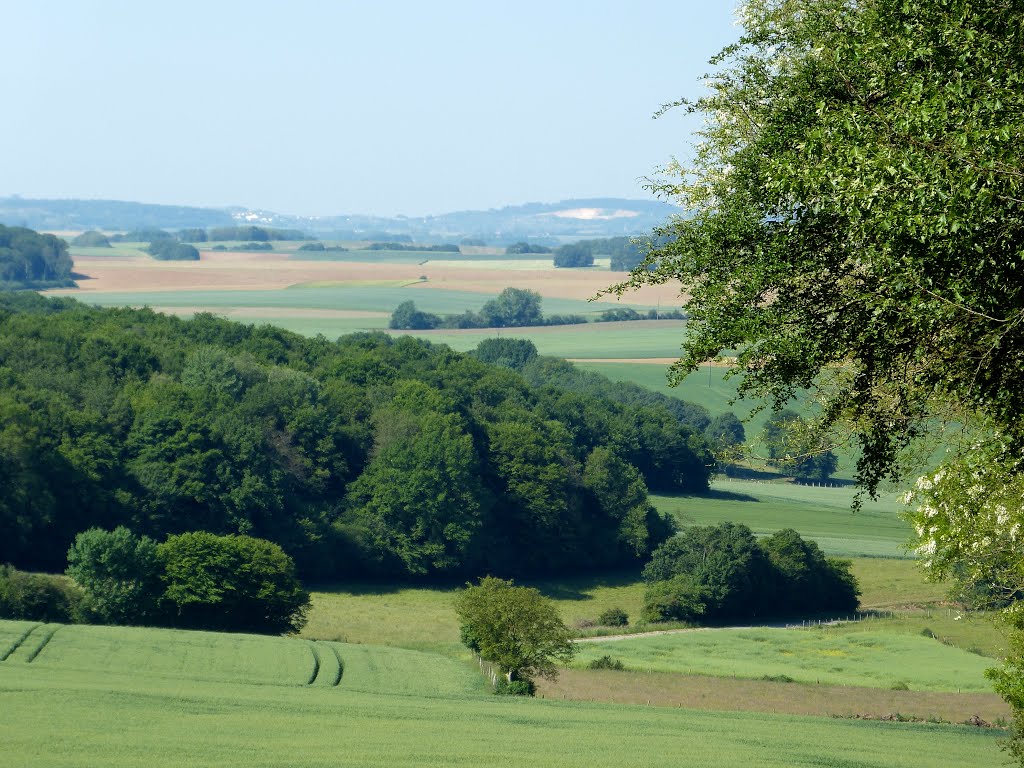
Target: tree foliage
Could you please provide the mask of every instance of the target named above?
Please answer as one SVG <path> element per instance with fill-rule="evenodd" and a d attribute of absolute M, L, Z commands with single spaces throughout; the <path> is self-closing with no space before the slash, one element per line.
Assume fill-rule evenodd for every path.
<path fill-rule="evenodd" d="M 745 620 L 756 617 L 851 611 L 856 608 L 859 591 L 848 562 L 824 557 L 814 541 L 804 541 L 795 530 L 787 529 L 759 541 L 746 525 L 723 523 L 717 526 L 691 527 L 666 542 L 654 552 L 643 573 L 648 586 L 645 596 L 644 618 L 652 621 L 669 620 L 697 621 Z"/>
<path fill-rule="evenodd" d="M 495 573 L 506 576 L 636 565 L 671 533 L 671 526 L 646 503 L 647 488 L 700 489 L 708 484 L 707 447 L 674 413 L 645 400 L 617 402 L 630 389 L 609 383 L 587 391 L 569 391 L 557 375 L 531 383 L 510 366 L 534 366 L 530 348 L 503 338 L 494 350 L 502 367 L 415 339 L 363 333 L 338 340 L 310 339 L 267 326 L 248 326 L 200 314 L 188 321 L 143 310 L 89 308 L 75 300 L 0 293 L 0 552 L 0 560 L 24 569 L 62 571 L 75 536 L 91 528 L 126 528 L 157 541 L 191 530 L 272 540 L 294 559 L 303 576 L 325 579 Z M 607 491 L 612 471 L 625 497 Z"/>
<path fill-rule="evenodd" d="M 554 267 L 559 268 L 584 267 L 593 266 L 594 258 L 592 251 L 589 245 L 585 243 L 575 243 L 561 246 L 554 251 L 553 262 Z"/>
<path fill-rule="evenodd" d="M 933 436 L 947 445 L 943 467 L 925 476 L 915 492 L 919 552 L 931 572 L 976 579 L 987 573 L 995 594 L 1016 596 L 1024 585 L 1024 572 L 1005 551 L 1017 547 L 1024 442 L 1024 387 L 1019 373 L 1024 356 L 1024 126 L 1024 33 L 1019 3 L 958 0 L 749 0 L 740 7 L 744 35 L 715 59 L 707 95 L 678 103 L 706 119 L 693 159 L 670 166 L 651 186 L 690 212 L 660 231 L 669 238 L 619 288 L 679 281 L 690 318 L 682 357 L 672 369 L 677 379 L 727 349 L 739 349 L 733 370 L 744 374 L 741 391 L 767 395 L 780 407 L 799 389 L 809 389 L 822 403 L 820 424 L 846 429 L 860 448 L 857 477 L 871 493 L 884 478 L 899 478 L 914 467 L 919 441 Z M 1024 697 L 1019 696 L 1022 644 L 1011 655 L 1002 688 L 1019 716 L 1015 755 L 1024 758 Z M 1008 616 L 1021 627 L 1015 601 Z"/>
<path fill-rule="evenodd" d="M 71 261 L 66 241 L 49 234 L 40 234 L 32 230 L 20 227 L 6 227 L 0 223 L 0 288 L 43 288 L 74 285 L 71 279 Z"/>
<path fill-rule="evenodd" d="M 1024 394 L 1017 371 L 1024 349 L 1021 241 L 1024 225 L 1024 176 L 1019 148 L 1024 128 L 1017 118 L 1024 110 L 1024 37 L 1015 3 L 977 5 L 963 0 L 876 0 L 853 4 L 835 0 L 753 0 L 742 5 L 743 37 L 717 57 L 706 96 L 680 104 L 706 117 L 701 141 L 690 164 L 671 166 L 652 186 L 693 214 L 670 223 L 661 233 L 670 238 L 619 288 L 671 281 L 682 283 L 690 319 L 682 357 L 672 370 L 678 378 L 726 349 L 740 348 L 734 370 L 744 373 L 742 389 L 785 401 L 798 388 L 810 387 L 824 400 L 823 422 L 848 422 L 862 450 L 857 473 L 868 489 L 897 472 L 902 449 L 932 426 L 936 414 L 991 424 L 1019 453 L 1024 444 Z"/>
<path fill-rule="evenodd" d="M 264 633 L 297 632 L 304 624 L 310 598 L 297 579 L 292 559 L 276 544 L 247 536 L 224 536 L 198 531 L 171 536 L 157 547 L 165 588 L 162 599 L 169 604 L 171 623 L 179 627 Z"/>
<path fill-rule="evenodd" d="M 92 618 L 102 623 L 117 624 L 143 624 L 157 619 L 159 599 L 163 590 L 160 580 L 161 567 L 157 555 L 157 544 L 147 537 L 135 535 L 125 527 L 120 526 L 111 531 L 93 528 L 78 534 L 68 553 L 67 573 L 85 592 L 88 598 L 87 609 Z"/>
<path fill-rule="evenodd" d="M 535 589 L 514 586 L 512 582 L 486 576 L 476 585 L 470 585 L 455 598 L 455 607 L 460 623 L 463 642 L 484 659 L 496 665 L 510 683 L 517 680 L 529 681 L 538 676 L 552 679 L 557 676 L 557 663 L 568 663 L 576 653 L 570 630 L 561 619 L 555 606 Z"/>

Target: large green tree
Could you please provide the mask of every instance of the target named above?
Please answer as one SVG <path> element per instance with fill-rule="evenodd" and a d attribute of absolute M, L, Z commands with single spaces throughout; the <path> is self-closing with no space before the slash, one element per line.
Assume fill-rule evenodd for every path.
<path fill-rule="evenodd" d="M 163 568 L 162 577 L 166 586 L 163 597 L 171 612 L 171 623 L 189 628 L 251 632 L 275 634 L 298 631 L 305 624 L 310 595 L 302 587 L 296 575 L 293 560 L 275 543 L 247 536 L 220 536 L 202 531 L 172 535 L 156 549 Z"/>
<path fill-rule="evenodd" d="M 557 663 L 572 660 L 576 650 L 571 638 L 572 632 L 562 621 L 554 604 L 533 588 L 517 587 L 510 581 L 487 577 L 458 594 L 455 604 L 464 643 L 486 660 L 496 665 L 510 683 L 517 680 L 530 681 L 537 676 L 552 678 L 557 676 Z"/>
<path fill-rule="evenodd" d="M 1024 191 L 1024 8 L 1019 1 L 922 0 L 748 0 L 739 9 L 744 35 L 715 59 L 706 96 L 678 103 L 706 118 L 693 158 L 671 164 L 652 187 L 690 211 L 659 233 L 669 238 L 619 288 L 678 281 L 685 296 L 689 330 L 673 374 L 679 378 L 727 349 L 739 349 L 733 369 L 743 375 L 742 391 L 765 395 L 781 405 L 800 389 L 820 398 L 823 425 L 841 425 L 861 448 L 857 477 L 869 489 L 910 469 L 916 442 L 952 423 L 958 429 L 941 437 L 948 451 L 944 466 L 921 481 L 915 518 L 924 563 L 938 574 L 986 575 L 995 592 L 1016 596 L 1024 586 L 1024 563 L 1017 540 L 1024 517 L 1019 501 L 1024 460 Z M 1024 725 L 1023 643 L 1017 641 L 1001 687 Z M 1012 608 L 1010 619 L 1024 628 L 1024 612 Z"/>

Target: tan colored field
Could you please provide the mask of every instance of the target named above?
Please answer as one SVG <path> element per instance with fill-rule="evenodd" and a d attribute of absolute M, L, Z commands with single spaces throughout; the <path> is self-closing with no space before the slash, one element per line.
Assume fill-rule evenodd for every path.
<path fill-rule="evenodd" d="M 123 257 L 77 256 L 74 260 L 74 272 L 84 276 L 77 291 L 57 291 L 53 293 L 133 292 L 187 290 L 274 290 L 302 283 L 321 282 L 415 281 L 424 275 L 428 278 L 421 286 L 452 290 L 496 294 L 508 286 L 535 290 L 546 298 L 588 299 L 612 283 L 625 278 L 625 273 L 587 270 L 542 269 L 509 271 L 466 267 L 450 263 L 445 265 L 347 262 L 315 262 L 291 259 L 282 254 L 203 252 L 199 262 L 159 261 L 147 258 Z M 679 304 L 678 290 L 670 285 L 646 287 L 628 295 L 628 302 L 673 307 Z M 604 297 L 601 301 L 616 302 L 615 297 Z"/>
<path fill-rule="evenodd" d="M 556 682 L 539 680 L 538 694 L 548 698 L 732 711 L 754 711 L 821 716 L 870 716 L 874 718 L 895 713 L 922 719 L 932 717 L 951 722 L 963 722 L 975 714 L 989 722 L 1010 718 L 1009 706 L 995 693 L 954 693 L 811 685 L 770 681 L 627 671 L 562 669 Z"/>

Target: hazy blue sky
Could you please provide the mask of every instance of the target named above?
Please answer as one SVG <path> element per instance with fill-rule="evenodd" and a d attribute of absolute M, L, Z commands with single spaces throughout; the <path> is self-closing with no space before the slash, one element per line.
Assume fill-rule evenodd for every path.
<path fill-rule="evenodd" d="M 105 198 L 209 206 L 242 205 L 307 215 L 366 213 L 415 215 L 589 196 L 648 197 L 639 180 L 672 155 L 686 156 L 693 124 L 675 112 L 654 122 L 650 116 L 664 102 L 699 93 L 708 58 L 737 37 L 732 0 L 600 2 L 449 2 L 367 2 L 71 1 L 4 3 L 0 82 L 6 105 L 0 125 L 0 196 Z"/>

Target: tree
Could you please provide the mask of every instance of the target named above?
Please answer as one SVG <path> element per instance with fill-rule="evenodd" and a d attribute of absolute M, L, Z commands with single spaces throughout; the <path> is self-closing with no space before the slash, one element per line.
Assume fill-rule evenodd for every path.
<path fill-rule="evenodd" d="M 565 625 L 553 603 L 542 596 L 537 589 L 513 586 L 513 582 L 485 576 L 477 585 L 470 585 L 455 598 L 455 607 L 460 623 L 463 642 L 485 660 L 495 664 L 510 683 L 517 680 L 531 681 L 538 676 L 550 679 L 557 677 L 557 662 L 568 663 L 576 653 L 571 630 Z"/>
<path fill-rule="evenodd" d="M 361 476 L 352 485 L 349 493 L 350 519 L 366 527 L 369 539 L 380 554 L 399 562 L 406 573 L 418 575 L 455 569 L 464 566 L 471 545 L 481 525 L 481 506 L 482 492 L 478 457 L 471 437 L 459 416 L 425 409 L 432 393 L 426 385 L 410 381 L 405 387 L 407 406 L 383 409 L 375 414 L 376 440 L 373 457 Z"/>
<path fill-rule="evenodd" d="M 192 245 L 185 243 L 180 243 L 173 239 L 162 239 L 151 242 L 145 249 L 156 259 L 161 260 L 184 260 L 195 261 L 200 260 L 200 255 L 198 250 Z"/>
<path fill-rule="evenodd" d="M 749 527 L 728 522 L 715 526 L 691 527 L 661 545 L 653 554 L 643 573 L 644 580 L 650 585 L 671 580 L 686 588 L 685 604 L 700 604 L 702 616 L 712 620 L 752 617 L 771 610 L 774 597 L 774 586 L 769 562 Z"/>
<path fill-rule="evenodd" d="M 436 328 L 442 320 L 436 315 L 419 311 L 412 300 L 407 300 L 399 304 L 392 313 L 388 327 L 394 329 L 408 329 L 419 330 Z"/>
<path fill-rule="evenodd" d="M 816 542 L 804 540 L 794 529 L 784 529 L 758 541 L 776 575 L 776 608 L 783 613 L 811 613 L 855 611 L 858 605 L 859 587 L 850 570 L 850 561 L 826 557 L 819 549 Z"/>
<path fill-rule="evenodd" d="M 736 451 L 746 441 L 746 435 L 743 423 L 730 410 L 712 418 L 710 422 L 704 431 L 704 436 L 712 450 L 720 457 L 727 457 Z"/>
<path fill-rule="evenodd" d="M 541 310 L 541 296 L 536 292 L 528 289 L 506 288 L 495 298 L 485 303 L 480 314 L 485 319 L 487 327 L 512 327 L 535 326 L 544 325 Z"/>
<path fill-rule="evenodd" d="M 767 420 L 761 438 L 769 457 L 774 464 L 792 473 L 793 477 L 800 481 L 826 481 L 838 468 L 838 456 L 830 449 L 831 441 L 827 436 L 794 411 L 786 409 L 774 414 Z"/>
<path fill-rule="evenodd" d="M 916 445 L 929 436 L 947 445 L 945 466 L 923 478 L 913 494 L 921 560 L 934 575 L 993 576 L 998 594 L 1020 595 L 1024 579 L 1016 538 L 1024 522 L 1019 502 L 1024 466 L 1024 286 L 1024 156 L 1019 151 L 1024 135 L 1024 30 L 1019 3 L 975 3 L 965 0 L 749 0 L 739 10 L 745 34 L 716 58 L 706 96 L 676 103 L 706 118 L 692 162 L 672 165 L 650 185 L 691 213 L 658 231 L 668 237 L 616 291 L 651 283 L 680 282 L 690 320 L 681 358 L 671 369 L 676 380 L 727 349 L 740 349 L 732 371 L 743 374 L 741 392 L 765 396 L 780 406 L 800 389 L 822 401 L 819 424 L 846 430 L 860 449 L 856 477 L 868 491 L 913 469 Z M 1024 695 L 1024 642 L 1018 636 L 1001 689 L 1015 707 L 1018 730 L 1013 749 L 1024 765 Z M 1007 618 L 1024 628 L 1024 613 L 1015 601 Z M 942 434 L 942 424 L 957 424 L 952 434 Z"/>
<path fill-rule="evenodd" d="M 589 244 L 579 243 L 562 245 L 554 251 L 553 264 L 555 268 L 574 267 L 585 267 L 592 266 L 594 262 L 593 254 Z"/>
<path fill-rule="evenodd" d="M 162 591 L 160 577 L 162 569 L 157 554 L 157 544 L 146 536 L 139 537 L 122 525 L 111 531 L 93 528 L 78 534 L 68 553 L 67 573 L 85 592 L 87 599 L 87 611 L 101 623 L 124 625 L 152 622 L 157 618 L 159 601 Z"/>
<path fill-rule="evenodd" d="M 296 576 L 293 560 L 275 543 L 247 536 L 220 536 L 202 531 L 172 535 L 157 548 L 166 588 L 163 596 L 173 611 L 172 623 L 187 628 L 265 633 L 297 632 L 305 623 L 310 596 L 301 586 Z"/>

